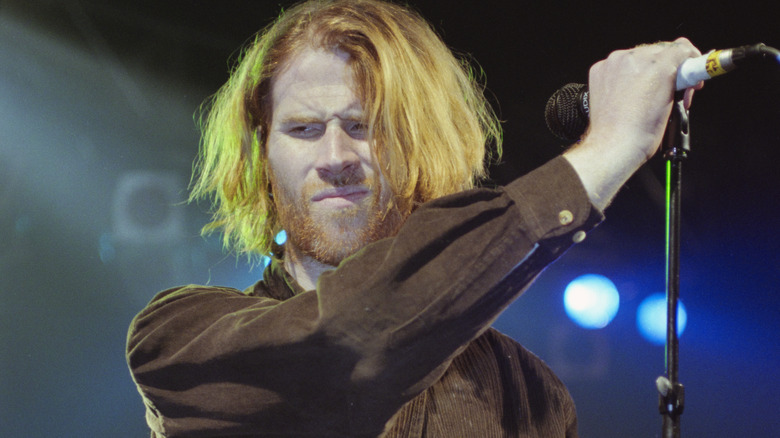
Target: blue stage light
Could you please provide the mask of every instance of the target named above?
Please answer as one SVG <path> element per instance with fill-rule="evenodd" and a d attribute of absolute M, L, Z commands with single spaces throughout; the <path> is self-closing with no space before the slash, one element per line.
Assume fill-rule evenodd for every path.
<path fill-rule="evenodd" d="M 667 312 L 667 303 L 665 293 L 656 293 L 645 298 L 639 306 L 637 312 L 637 326 L 641 334 L 645 339 L 654 344 L 661 345 L 665 344 L 666 338 Z M 684 331 L 687 321 L 687 313 L 682 302 L 678 300 L 677 313 L 677 335 L 680 336 Z"/>
<path fill-rule="evenodd" d="M 287 238 L 286 232 L 285 230 L 281 230 L 275 237 L 275 241 L 278 245 L 282 245 L 286 242 Z"/>
<path fill-rule="evenodd" d="M 595 274 L 587 274 L 574 279 L 566 288 L 564 294 L 564 304 L 567 315 L 580 326 L 589 329 L 602 328 L 609 324 L 616 315 L 619 307 L 619 294 L 614 283 L 604 276 Z"/>

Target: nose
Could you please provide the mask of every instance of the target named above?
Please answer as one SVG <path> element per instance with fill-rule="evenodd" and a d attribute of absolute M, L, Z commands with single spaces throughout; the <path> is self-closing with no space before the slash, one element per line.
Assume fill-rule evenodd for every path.
<path fill-rule="evenodd" d="M 321 143 L 317 149 L 317 154 L 315 166 L 320 178 L 336 186 L 354 184 L 359 182 L 360 158 L 357 152 L 357 140 L 348 135 L 341 126 L 327 126 L 325 134 L 320 139 Z"/>

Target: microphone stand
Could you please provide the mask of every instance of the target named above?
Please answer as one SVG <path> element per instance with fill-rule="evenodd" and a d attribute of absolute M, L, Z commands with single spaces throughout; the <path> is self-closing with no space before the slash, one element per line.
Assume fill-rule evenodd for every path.
<path fill-rule="evenodd" d="M 678 355 L 677 312 L 679 293 L 679 276 L 681 181 L 681 165 L 690 149 L 688 112 L 683 105 L 683 91 L 677 91 L 675 95 L 672 111 L 663 142 L 663 154 L 666 161 L 666 234 L 665 239 L 666 255 L 667 334 L 665 347 L 666 375 L 656 378 L 656 386 L 659 393 L 659 410 L 663 418 L 662 438 L 680 438 L 680 417 L 684 408 L 684 386 L 678 382 Z"/>
<path fill-rule="evenodd" d="M 656 386 L 659 393 L 659 409 L 663 419 L 662 438 L 680 438 L 680 417 L 684 409 L 684 386 L 678 382 L 678 360 L 677 309 L 679 297 L 679 272 L 681 189 L 681 165 L 690 149 L 688 112 L 683 105 L 683 91 L 676 91 L 674 98 L 674 103 L 663 141 L 663 154 L 666 161 L 666 263 L 667 331 L 665 351 L 666 365 L 666 375 L 656 378 Z M 780 63 L 780 53 L 778 49 L 761 44 L 746 46 L 731 50 L 731 65 L 713 74 L 707 69 L 709 77 L 724 73 L 749 60 L 775 60 Z"/>

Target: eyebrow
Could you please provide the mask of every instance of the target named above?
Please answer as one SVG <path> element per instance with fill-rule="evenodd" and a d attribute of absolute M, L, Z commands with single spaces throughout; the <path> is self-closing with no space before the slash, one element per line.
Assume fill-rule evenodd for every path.
<path fill-rule="evenodd" d="M 303 115 L 297 115 L 293 114 L 293 115 L 286 116 L 279 120 L 279 125 L 284 126 L 294 124 L 299 124 L 322 123 L 323 119 L 315 116 Z M 349 109 L 341 113 L 335 115 L 335 117 L 343 121 L 356 121 L 361 122 L 365 121 L 365 117 L 361 111 L 354 111 L 353 109 Z"/>
<path fill-rule="evenodd" d="M 279 124 L 283 126 L 287 125 L 296 124 L 304 124 L 317 123 L 321 123 L 322 120 L 320 118 L 309 116 L 300 116 L 292 115 L 284 118 L 279 121 Z"/>

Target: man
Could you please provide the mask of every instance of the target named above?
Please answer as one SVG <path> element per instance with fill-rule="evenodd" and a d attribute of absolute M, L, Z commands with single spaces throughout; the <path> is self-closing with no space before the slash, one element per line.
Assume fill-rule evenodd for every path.
<path fill-rule="evenodd" d="M 227 246 L 248 254 L 274 254 L 263 280 L 246 291 L 190 285 L 162 292 L 133 321 L 128 338 L 128 363 L 145 404 L 152 437 L 203 436 L 422 437 L 577 437 L 575 407 L 564 385 L 540 359 L 488 326 L 539 272 L 600 221 L 601 213 L 624 181 L 658 148 L 670 109 L 675 69 L 686 58 L 700 54 L 686 39 L 614 53 L 591 69 L 591 123 L 589 133 L 564 156 L 499 190 L 472 189 L 476 179 L 483 176 L 487 142 L 500 139 L 498 124 L 469 74 L 421 18 L 398 6 L 373 0 L 310 1 L 286 12 L 250 46 L 231 78 L 215 98 L 207 120 L 193 197 L 214 196 L 216 213 L 210 229 L 222 228 Z M 273 236 L 283 228 L 289 237 L 283 248 L 273 247 Z"/>

